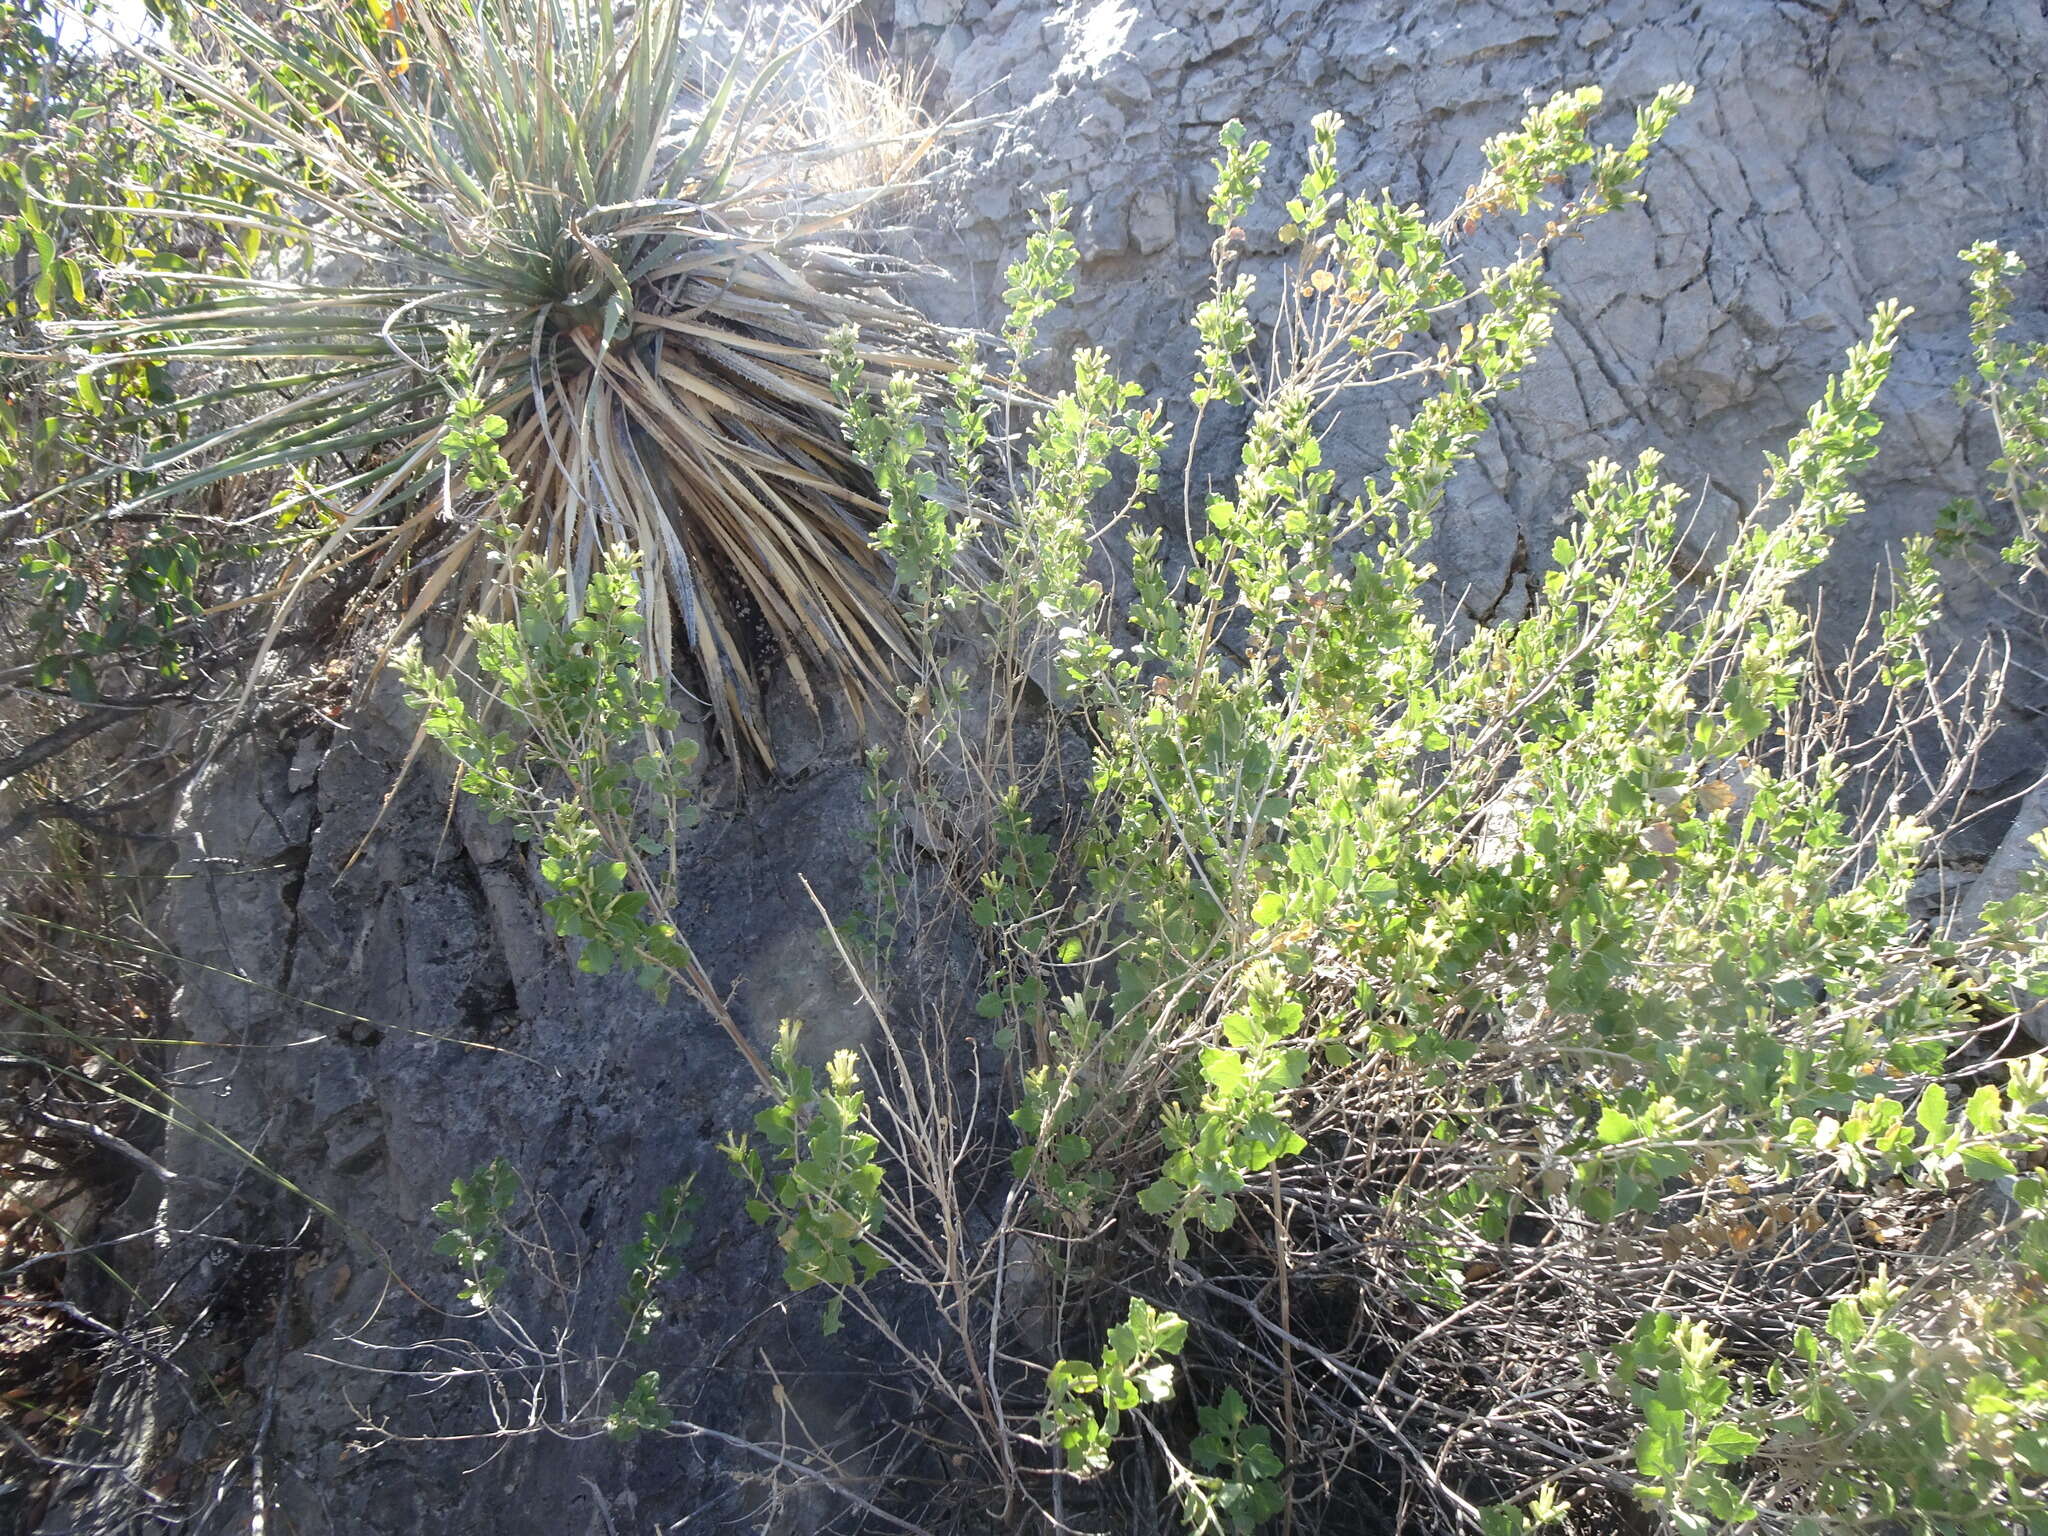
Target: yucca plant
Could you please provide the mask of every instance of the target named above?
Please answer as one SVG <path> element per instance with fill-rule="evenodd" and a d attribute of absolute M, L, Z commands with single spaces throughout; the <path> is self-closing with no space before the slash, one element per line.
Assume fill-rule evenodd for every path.
<path fill-rule="evenodd" d="M 402 582 L 401 635 L 444 599 L 469 612 L 499 609 L 503 564 L 484 558 L 492 542 L 448 475 L 448 335 L 474 335 L 489 410 L 508 424 L 500 447 L 518 480 L 518 548 L 563 569 L 577 594 L 603 550 L 623 544 L 643 562 L 651 665 L 669 669 L 680 634 L 725 739 L 772 763 L 761 707 L 761 662 L 778 648 L 807 699 L 821 676 L 858 698 L 885 678 L 900 640 L 887 567 L 868 537 L 879 508 L 866 475 L 843 447 L 825 354 L 828 337 L 851 327 L 868 366 L 918 369 L 943 351 L 930 329 L 888 290 L 901 264 L 832 243 L 876 192 L 812 174 L 818 163 L 856 153 L 876 163 L 856 124 L 824 143 L 799 81 L 816 33 L 781 47 L 706 30 L 691 0 L 421 0 L 388 9 L 320 0 L 263 20 L 232 5 L 194 11 L 189 45 L 153 52 L 147 64 L 167 90 L 203 104 L 227 131 L 163 121 L 180 150 L 275 193 L 278 212 L 190 197 L 165 200 L 165 218 L 261 234 L 305 253 L 302 276 L 111 272 L 110 281 L 149 281 L 171 297 L 131 319 L 74 329 L 73 339 L 182 365 L 188 388 L 174 406 L 134 404 L 138 424 L 173 408 L 195 426 L 143 460 L 161 498 L 227 479 L 270 474 L 298 528 L 277 622 L 315 582 L 359 561 L 373 591 Z M 894 134 L 887 160 L 901 176 L 928 141 Z"/>

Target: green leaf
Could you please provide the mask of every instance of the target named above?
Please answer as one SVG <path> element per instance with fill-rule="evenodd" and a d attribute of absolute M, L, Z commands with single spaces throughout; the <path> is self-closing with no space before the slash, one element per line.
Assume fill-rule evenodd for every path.
<path fill-rule="evenodd" d="M 1713 1425 L 1701 1445 L 1699 1454 L 1702 1460 L 1717 1464 L 1727 1464 L 1743 1460 L 1753 1454 L 1762 1445 L 1760 1437 L 1731 1423 L 1720 1422 Z"/>
<path fill-rule="evenodd" d="M 1932 1083 L 1925 1089 L 1915 1110 L 1915 1119 L 1931 1139 L 1940 1137 L 1947 1131 L 1949 1102 L 1946 1090 L 1940 1083 Z"/>
<path fill-rule="evenodd" d="M 1685 1443 L 1686 1412 L 1652 1397 L 1642 1405 L 1645 1423 L 1635 1443 L 1635 1461 L 1638 1471 L 1650 1478 L 1677 1477 L 1686 1466 Z"/>
<path fill-rule="evenodd" d="M 1243 1088 L 1246 1078 L 1246 1070 L 1243 1058 L 1235 1051 L 1207 1047 L 1201 1054 L 1201 1069 L 1204 1079 L 1221 1094 L 1234 1094 Z"/>
<path fill-rule="evenodd" d="M 2005 1151 L 1993 1144 L 1971 1144 L 1960 1148 L 1960 1158 L 1963 1171 L 1974 1180 L 1987 1181 L 2016 1176 L 2017 1167 Z"/>
<path fill-rule="evenodd" d="M 1965 1118 L 1972 1128 L 1984 1135 L 1996 1135 L 2002 1130 L 2004 1121 L 2003 1097 L 1996 1084 L 1986 1083 L 1979 1086 L 1966 1103 Z"/>
<path fill-rule="evenodd" d="M 1184 1196 L 1181 1186 L 1166 1178 L 1160 1178 L 1144 1188 L 1137 1197 L 1140 1207 L 1147 1215 L 1162 1216 L 1176 1209 Z"/>
<path fill-rule="evenodd" d="M 1174 1392 L 1174 1367 L 1169 1363 L 1161 1363 L 1141 1370 L 1133 1378 L 1139 1399 L 1147 1403 L 1157 1403 L 1170 1400 Z"/>

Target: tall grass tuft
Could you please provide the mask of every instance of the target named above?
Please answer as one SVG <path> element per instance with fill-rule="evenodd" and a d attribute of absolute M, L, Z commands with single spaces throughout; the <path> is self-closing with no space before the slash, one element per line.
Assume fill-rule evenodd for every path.
<path fill-rule="evenodd" d="M 146 457 L 146 502 L 265 472 L 280 480 L 297 550 L 279 590 L 292 600 L 351 563 L 372 590 L 402 589 L 401 635 L 444 599 L 465 611 L 502 612 L 506 596 L 485 523 L 450 472 L 447 357 L 451 333 L 474 336 L 488 409 L 507 423 L 500 447 L 522 490 L 508 508 L 519 549 L 564 570 L 578 595 L 604 549 L 624 544 L 646 570 L 649 662 L 669 669 L 680 636 L 721 733 L 741 751 L 773 762 L 762 706 L 762 664 L 779 651 L 807 700 L 827 681 L 857 700 L 885 677 L 902 643 L 886 565 L 868 537 L 880 510 L 867 475 L 844 449 L 824 353 L 828 335 L 852 326 L 868 365 L 919 369 L 937 351 L 930 330 L 890 290 L 902 265 L 842 243 L 859 212 L 915 165 L 931 133 L 902 111 L 821 141 L 817 105 L 795 81 L 817 35 L 718 41 L 686 0 L 420 0 L 388 11 L 322 0 L 264 21 L 232 5 L 193 13 L 188 46 L 154 50 L 146 64 L 166 93 L 202 104 L 211 121 L 159 121 L 181 151 L 275 194 L 275 210 L 190 196 L 164 200 L 166 222 L 240 232 L 305 253 L 296 271 L 197 274 L 135 266 L 108 275 L 160 295 L 131 317 L 73 328 L 112 356 L 164 358 L 200 383 L 171 405 L 129 400 L 138 427 L 174 411 L 191 424 Z M 850 186 L 822 164 L 881 167 L 884 186 Z"/>

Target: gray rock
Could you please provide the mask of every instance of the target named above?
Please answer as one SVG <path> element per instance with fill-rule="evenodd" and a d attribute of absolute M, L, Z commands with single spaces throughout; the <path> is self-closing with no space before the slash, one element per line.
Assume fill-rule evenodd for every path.
<path fill-rule="evenodd" d="M 1133 202 L 1130 220 L 1133 237 L 1141 254 L 1153 256 L 1174 243 L 1176 232 L 1176 219 L 1170 180 L 1164 184 L 1155 183 L 1144 186 Z"/>
<path fill-rule="evenodd" d="M 186 958 L 176 999 L 177 1032 L 190 1041 L 169 1065 L 179 1119 L 162 1152 L 180 1180 L 160 1197 L 168 1227 L 292 1249 L 256 1265 L 236 1251 L 174 1242 L 139 1277 L 167 1299 L 156 1319 L 188 1329 L 177 1358 L 192 1373 L 238 1372 L 250 1383 L 249 1413 L 194 1412 L 174 1377 L 107 1384 L 94 1423 L 157 1482 L 186 1476 L 269 1418 L 273 1518 L 306 1533 L 584 1529 L 585 1478 L 614 1495 L 654 1497 L 669 1521 L 696 1509 L 746 1524 L 745 1456 L 700 1457 L 659 1441 L 643 1465 L 602 1437 L 516 1441 L 482 1478 L 473 1454 L 411 1443 L 367 1451 L 356 1431 L 370 1421 L 411 1436 L 474 1432 L 491 1422 L 488 1396 L 391 1374 L 423 1364 L 419 1341 L 477 1335 L 457 1314 L 450 1262 L 431 1253 L 450 1180 L 502 1155 L 522 1174 L 559 1264 L 587 1264 L 573 1337 L 587 1350 L 615 1345 L 621 1253 L 661 1186 L 693 1175 L 706 1198 L 668 1301 L 671 1317 L 633 1357 L 634 1370 L 660 1370 L 679 1411 L 734 1435 L 773 1434 L 773 1372 L 802 1387 L 820 1425 L 874 1419 L 855 1361 L 818 1339 L 815 1305 L 785 1306 L 777 1249 L 740 1211 L 741 1193 L 717 1143 L 749 1127 L 760 1100 L 744 1065 L 703 1011 L 680 997 L 663 1006 L 621 981 L 578 976 L 540 914 L 526 852 L 466 813 L 450 821 L 446 772 L 425 758 L 386 807 L 413 728 L 388 682 L 345 731 L 266 746 L 248 737 L 191 785 L 176 829 L 184 854 L 160 917 L 167 948 Z M 811 1053 L 864 1045 L 871 1019 L 844 974 L 802 880 L 836 916 L 853 910 L 862 866 L 861 770 L 850 738 L 829 734 L 803 782 L 754 789 L 744 801 L 713 785 L 711 811 L 681 849 L 687 897 L 678 915 L 707 968 L 734 990 L 733 1009 L 764 1045 L 783 1016 L 807 1020 Z M 49 1515 L 45 1531 L 115 1531 L 135 1512 L 106 1480 L 84 1480 Z M 545 1328 L 558 1300 L 537 1257 L 514 1267 L 511 1303 Z"/>
<path fill-rule="evenodd" d="M 1447 591 L 1485 590 L 1496 552 L 1519 530 L 1544 549 L 1581 462 L 1596 453 L 1656 445 L 1740 501 L 1759 479 L 1764 451 L 1784 443 L 1876 303 L 1896 295 L 1916 309 L 1885 405 L 1896 425 L 1878 470 L 1865 478 L 1869 524 L 1844 550 L 1840 579 L 1865 589 L 1881 546 L 1918 528 L 1986 462 L 1986 444 L 1958 457 L 1941 387 L 1957 373 L 1967 318 L 1959 247 L 1976 238 L 2002 238 L 2040 266 L 2048 251 L 2041 214 L 2048 146 L 2048 24 L 2035 7 L 1983 0 L 1832 16 L 1823 8 L 1723 0 L 1564 5 L 1538 0 L 1420 6 L 1377 0 L 1329 11 L 1262 0 L 1111 0 L 1067 8 L 1038 1 L 1001 9 L 975 37 L 971 76 L 939 74 L 940 90 L 1013 78 L 1047 82 L 1007 93 L 1017 112 L 964 156 L 926 248 L 953 271 L 1001 270 L 1043 191 L 1088 180 L 1096 206 L 1082 212 L 1084 266 L 1052 351 L 1104 345 L 1128 373 L 1178 383 L 1192 353 L 1185 312 L 1204 282 L 1209 232 L 1198 218 L 1167 224 L 1150 198 L 1110 207 L 1106 189 L 1152 188 L 1164 163 L 1188 178 L 1179 206 L 1204 199 L 1215 124 L 1235 115 L 1276 143 L 1270 182 L 1298 174 L 1301 123 L 1322 107 L 1343 112 L 1348 184 L 1440 204 L 1477 171 L 1479 142 L 1553 89 L 1595 81 L 1609 91 L 1604 133 L 1624 134 L 1632 106 L 1667 81 L 1693 81 L 1699 93 L 1652 162 L 1644 207 L 1602 222 L 1552 261 L 1564 305 L 1557 347 L 1499 414 L 1514 462 L 1471 495 L 1467 515 L 1502 525 L 1464 542 L 1478 565 L 1442 569 Z M 1352 473 L 1368 472 L 1400 401 L 1349 403 Z M 2001 611 L 1975 588 L 1952 598 L 1953 632 L 1973 637 Z M 990 291 L 982 286 L 934 296 L 952 318 L 990 320 Z M 1125 121 L 1119 142 L 1087 138 L 1081 127 L 1113 104 Z M 1147 92 L 1106 84 L 1127 58 L 1143 68 Z M 1004 152 L 1033 145 L 1027 177 L 1017 175 Z M 1247 224 L 1278 223 L 1272 192 Z"/>
<path fill-rule="evenodd" d="M 2014 898 L 2027 877 L 2040 874 L 2047 862 L 2035 841 L 2048 827 L 2048 780 L 2035 787 L 2021 803 L 2004 840 L 1969 887 L 1955 909 L 1950 931 L 1954 937 L 1965 938 L 1975 931 L 1987 906 Z M 2020 1023 L 2037 1041 L 2048 1045 L 2048 1003 L 2037 1003 L 2017 1014 Z"/>

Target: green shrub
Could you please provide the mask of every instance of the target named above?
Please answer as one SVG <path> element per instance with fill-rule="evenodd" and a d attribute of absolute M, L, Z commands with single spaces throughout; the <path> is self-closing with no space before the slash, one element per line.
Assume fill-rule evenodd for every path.
<path fill-rule="evenodd" d="M 944 1454 L 956 1514 L 970 1445 L 1002 1519 L 1082 1530 L 1254 1531 L 1273 1519 L 1329 1530 L 1384 1502 L 1420 1529 L 1994 1533 L 2048 1521 L 2046 1082 L 1996 998 L 2048 991 L 2048 885 L 2038 879 L 1960 938 L 1940 938 L 1909 904 L 1958 775 L 1913 776 L 1916 733 L 1938 726 L 1964 763 L 1985 729 L 1973 690 L 1928 638 L 1940 610 L 1930 542 L 1914 541 L 1867 650 L 1825 662 L 1797 597 L 1851 517 L 1903 311 L 1883 305 L 1761 483 L 1754 516 L 1706 573 L 1679 556 L 1687 505 L 1654 455 L 1592 465 L 1524 618 L 1487 627 L 1444 622 L 1426 551 L 1500 399 L 1550 336 L 1549 247 L 1630 201 L 1651 148 L 1689 93 L 1672 87 L 1641 108 L 1626 145 L 1592 140 L 1597 91 L 1564 94 L 1486 145 L 1487 172 L 1444 217 L 1341 188 L 1335 118 L 1319 117 L 1287 217 L 1277 336 L 1260 330 L 1238 238 L 1271 156 L 1233 124 L 1217 158 L 1215 280 L 1195 310 L 1194 430 L 1236 433 L 1237 471 L 1170 548 L 1154 501 L 1174 439 L 1165 411 L 1090 349 L 1072 357 L 1072 384 L 1029 412 L 963 351 L 935 422 L 905 380 L 871 397 L 851 346 L 833 354 L 850 439 L 874 480 L 911 620 L 904 740 L 874 771 L 878 854 L 863 962 L 899 992 L 864 1089 L 843 1053 L 820 1088 L 786 1034 L 763 1130 L 784 1168 L 734 1144 L 799 1290 L 824 1285 L 900 1344 L 874 1283 L 934 1320 L 904 1363 L 961 1427 Z M 975 923 L 988 963 L 978 1008 L 1006 1062 L 1008 1137 L 953 1097 L 964 1009 L 906 965 L 933 923 Z M 1009 277 L 1007 340 L 1020 373 L 1075 267 L 1058 201 Z M 1356 493 L 1323 464 L 1323 434 L 1359 389 L 1417 396 Z M 1459 245 L 1473 227 L 1538 212 L 1507 260 L 1473 273 Z M 1103 529 L 1120 529 L 1134 596 L 1118 610 L 1096 578 Z M 991 445 L 1013 448 L 1009 474 L 984 486 L 971 469 Z M 1009 1174 L 999 1213 L 977 1183 Z"/>
<path fill-rule="evenodd" d="M 746 1210 L 758 1224 L 779 1226 L 779 1243 L 787 1256 L 783 1278 L 793 1293 L 824 1285 L 840 1290 L 865 1283 L 889 1263 L 870 1238 L 883 1210 L 879 1194 L 885 1171 L 875 1157 L 878 1141 L 864 1126 L 865 1093 L 858 1087 L 857 1061 L 852 1051 L 840 1050 L 828 1061 L 822 1090 L 815 1071 L 797 1060 L 798 1025 L 785 1021 L 771 1061 L 778 1085 L 777 1102 L 757 1114 L 756 1127 L 779 1170 L 772 1178 L 766 1159 L 746 1138 L 733 1138 L 724 1150 L 753 1193 Z M 841 1328 L 842 1299 L 836 1294 L 822 1313 L 822 1329 L 828 1336 Z"/>
<path fill-rule="evenodd" d="M 1985 240 L 1958 253 L 1970 273 L 1972 374 L 1957 382 L 1957 398 L 1980 408 L 1996 433 L 2002 453 L 1989 467 L 1993 500 L 2004 505 L 2017 524 L 2015 536 L 2000 550 L 2006 564 L 2048 569 L 2048 417 L 2048 344 L 2015 342 L 2009 335 L 2014 283 L 2027 269 L 2017 255 Z M 1942 541 L 1951 548 L 1967 549 L 1975 538 L 1988 538 L 1995 532 L 1978 500 L 1963 497 L 1942 509 Z"/>
<path fill-rule="evenodd" d="M 472 612 L 450 668 L 432 666 L 416 643 L 401 653 L 398 666 L 425 736 L 439 742 L 459 767 L 458 788 L 482 801 L 489 817 L 539 849 L 539 872 L 553 892 L 542 904 L 558 936 L 579 941 L 578 969 L 601 976 L 619 970 L 664 1001 L 677 981 L 714 1017 L 764 1086 L 771 1084 L 768 1068 L 670 918 L 676 903 L 677 835 L 696 820 L 689 775 L 699 744 L 680 730 L 665 681 L 645 664 L 642 590 L 636 560 L 622 547 L 606 552 L 573 605 L 563 576 L 537 555 L 521 552 L 517 531 L 500 531 L 511 617 L 497 621 Z M 504 507 L 518 500 L 519 487 L 496 445 L 506 431 L 503 419 L 487 412 L 475 383 L 475 346 L 458 328 L 448 336 L 453 391 L 443 449 L 450 478 L 459 465 L 471 496 Z M 472 649 L 480 676 L 465 690 L 459 659 Z M 471 707 L 470 692 L 486 702 L 482 711 Z"/>
<path fill-rule="evenodd" d="M 1186 1322 L 1169 1312 L 1163 1313 L 1133 1296 L 1124 1322 L 1108 1330 L 1098 1363 L 1061 1359 L 1047 1373 L 1045 1437 L 1059 1446 L 1067 1471 L 1083 1477 L 1105 1471 L 1122 1416 L 1143 1405 L 1166 1402 L 1174 1394 L 1174 1367 L 1159 1357 L 1179 1354 L 1187 1333 Z"/>
<path fill-rule="evenodd" d="M 430 1367 L 424 1374 L 437 1390 L 457 1381 L 477 1384 L 492 1396 L 500 1433 L 549 1430 L 577 1436 L 603 1432 L 619 1442 L 669 1430 L 677 1421 L 661 1398 L 658 1372 L 630 1373 L 626 1353 L 645 1342 L 664 1315 L 660 1287 L 678 1271 L 681 1251 L 693 1241 L 698 1200 L 688 1179 L 661 1190 L 656 1206 L 641 1216 L 641 1236 L 624 1251 L 623 1327 L 616 1347 L 586 1355 L 576 1288 L 562 1286 L 561 1252 L 543 1223 L 540 1203 L 523 1200 L 520 1177 L 501 1157 L 451 1182 L 450 1198 L 433 1209 L 445 1228 L 433 1251 L 456 1262 L 463 1279 L 457 1296 L 494 1332 L 495 1340 L 485 1349 L 443 1339 L 417 1346 L 435 1356 L 453 1356 L 455 1368 Z M 532 1330 L 511 1297 L 514 1261 L 525 1261 L 528 1302 L 555 1302 L 564 1313 L 552 1329 Z M 632 1378 L 622 1393 L 612 1386 L 623 1374 Z M 515 1402 L 527 1416 L 522 1422 L 509 1410 Z"/>
<path fill-rule="evenodd" d="M 0 146 L 0 256 L 11 270 L 0 311 L 8 342 L 0 351 L 0 551 L 6 552 L 7 621 L 0 633 L 37 686 L 87 701 L 163 688 L 150 677 L 188 678 L 188 664 L 209 650 L 202 615 L 220 598 L 212 583 L 218 564 L 251 556 L 254 540 L 202 506 L 164 507 L 145 516 L 123 515 L 124 504 L 157 485 L 139 463 L 181 431 L 181 372 L 170 358 L 137 352 L 105 332 L 177 295 L 191 281 L 245 282 L 272 250 L 253 225 L 197 229 L 165 220 L 164 204 L 196 200 L 273 214 L 276 198 L 242 175 L 176 154 L 170 141 L 176 133 L 219 133 L 219 118 L 200 105 L 155 94 L 138 71 L 92 50 L 57 45 L 54 15 L 33 4 L 0 26 Z"/>
<path fill-rule="evenodd" d="M 481 1311 L 491 1307 L 507 1276 L 500 1262 L 504 1222 L 519 1198 L 519 1178 L 509 1164 L 499 1157 L 465 1178 L 452 1180 L 449 1200 L 436 1205 L 434 1214 L 449 1229 L 435 1242 L 435 1253 L 456 1260 L 465 1276 L 459 1299 Z"/>
<path fill-rule="evenodd" d="M 1681 575 L 1685 499 L 1654 455 L 1592 466 L 1525 619 L 1477 629 L 1440 624 L 1426 549 L 1501 395 L 1550 335 L 1543 250 L 1624 202 L 1684 90 L 1645 106 L 1625 147 L 1588 138 L 1598 92 L 1563 95 L 1487 145 L 1487 175 L 1442 219 L 1338 186 L 1335 119 L 1319 118 L 1288 216 L 1278 335 L 1260 332 L 1237 236 L 1269 157 L 1233 125 L 1218 157 L 1216 279 L 1194 314 L 1196 429 L 1242 432 L 1237 470 L 1171 553 L 1151 503 L 1168 440 L 1163 413 L 1089 350 L 1073 358 L 1073 383 L 1020 425 L 1023 460 L 1001 503 L 955 509 L 949 529 L 983 527 L 992 576 L 940 599 L 988 628 L 985 644 L 925 643 L 911 736 L 885 774 L 895 825 L 969 827 L 948 845 L 953 889 L 987 934 L 986 1015 L 1017 1058 L 1016 1170 L 1061 1241 L 1062 1327 L 1081 1327 L 1131 1289 L 1184 1296 L 1186 1375 L 1233 1411 L 1201 1416 L 1200 1483 L 1170 1448 L 1170 1417 L 1134 1440 L 1080 1411 L 1073 1362 L 1051 1368 L 1047 1429 L 1080 1471 L 1135 1455 L 1176 1487 L 1259 1486 L 1232 1506 L 1186 1497 L 1191 1524 L 1245 1530 L 1286 1508 L 1299 1526 L 1399 1482 L 1433 1527 L 1610 1529 L 1648 1516 L 1675 1529 L 2010 1531 L 2048 1520 L 2041 1226 L 2048 1141 L 2035 1058 L 1994 1058 L 1982 987 L 2041 990 L 2048 894 L 2036 884 L 1972 936 L 1934 938 L 1908 905 L 1952 782 L 1914 783 L 1909 736 L 1938 718 L 1963 750 L 1985 727 L 1927 633 L 1940 612 L 1929 541 L 1914 541 L 1869 651 L 1824 665 L 1796 593 L 1861 506 L 1851 476 L 1876 450 L 1876 407 L 1903 312 L 1885 305 L 1762 482 L 1755 514 L 1711 572 Z M 854 433 L 907 537 L 935 546 L 940 462 L 917 433 L 855 411 Z M 1320 439 L 1353 390 L 1419 388 L 1376 473 L 1354 494 L 1324 465 Z M 1011 277 L 1012 344 L 1027 350 L 1072 268 L 1059 204 Z M 982 701 L 1026 698 L 1012 678 L 1040 678 L 1055 708 L 1035 760 L 990 748 Z M 1472 273 L 1457 244 L 1477 222 L 1545 209 L 1504 264 Z M 1123 528 L 1136 596 L 1118 612 L 1088 575 L 1100 528 Z M 960 807 L 961 784 L 992 785 L 976 824 Z M 1085 778 L 1060 748 L 1062 728 L 1086 735 Z"/>

